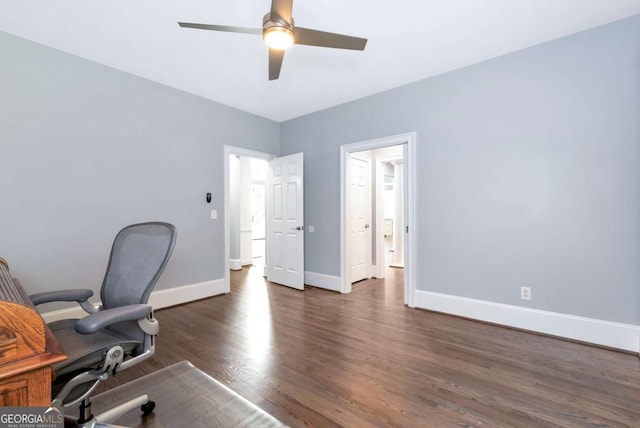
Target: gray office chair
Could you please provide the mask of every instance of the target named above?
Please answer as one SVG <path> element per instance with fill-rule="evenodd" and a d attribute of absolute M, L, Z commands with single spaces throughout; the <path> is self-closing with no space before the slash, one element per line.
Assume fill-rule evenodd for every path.
<path fill-rule="evenodd" d="M 155 404 L 146 394 L 98 415 L 92 415 L 89 397 L 99 384 L 118 372 L 144 361 L 155 353 L 155 337 L 158 333 L 159 326 L 153 315 L 152 307 L 147 303 L 150 294 L 166 265 L 175 245 L 176 233 L 174 225 L 158 222 L 150 222 L 128 226 L 121 230 L 115 238 L 100 293 L 102 305 L 92 305 L 88 300 L 93 294 L 92 289 L 66 290 L 40 293 L 29 296 L 35 305 L 56 301 L 76 301 L 89 315 L 81 319 L 68 319 L 50 323 L 49 327 L 56 337 L 68 359 L 53 366 L 56 377 L 52 386 L 53 406 L 68 408 L 79 404 L 79 417 L 70 422 L 81 427 L 93 427 L 102 426 L 139 406 L 145 415 L 153 411 Z"/>

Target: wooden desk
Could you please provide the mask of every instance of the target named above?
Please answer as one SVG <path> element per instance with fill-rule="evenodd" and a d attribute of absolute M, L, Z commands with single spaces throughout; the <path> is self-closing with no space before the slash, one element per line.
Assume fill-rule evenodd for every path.
<path fill-rule="evenodd" d="M 0 406 L 49 406 L 51 402 L 52 365 L 67 358 L 53 335 L 17 280 L 11 277 L 7 262 L 0 258 Z"/>

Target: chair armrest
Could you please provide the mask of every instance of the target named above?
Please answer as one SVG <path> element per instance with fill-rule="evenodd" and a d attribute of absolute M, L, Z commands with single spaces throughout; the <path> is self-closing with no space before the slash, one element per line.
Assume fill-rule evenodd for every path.
<path fill-rule="evenodd" d="M 78 333 L 85 334 L 92 334 L 105 327 L 118 322 L 145 319 L 152 311 L 152 306 L 145 304 L 136 304 L 103 310 L 87 316 L 77 321 L 75 325 L 75 329 Z"/>
<path fill-rule="evenodd" d="M 93 291 L 89 289 L 73 289 L 69 290 L 60 290 L 33 294 L 29 296 L 34 305 L 37 305 L 45 303 L 60 301 L 74 301 L 79 302 L 84 301 L 93 296 Z"/>

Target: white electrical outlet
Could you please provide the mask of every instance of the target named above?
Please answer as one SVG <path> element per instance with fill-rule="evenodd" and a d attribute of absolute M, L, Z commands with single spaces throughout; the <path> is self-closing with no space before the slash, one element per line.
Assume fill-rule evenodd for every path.
<path fill-rule="evenodd" d="M 521 299 L 524 300 L 531 300 L 531 288 L 529 287 L 521 287 L 520 294 Z"/>

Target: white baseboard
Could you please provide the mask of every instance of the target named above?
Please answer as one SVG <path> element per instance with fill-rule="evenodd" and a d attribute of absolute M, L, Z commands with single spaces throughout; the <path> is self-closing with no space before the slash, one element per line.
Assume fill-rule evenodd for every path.
<path fill-rule="evenodd" d="M 242 270 L 242 260 L 240 259 L 230 259 L 230 269 L 233 270 Z"/>
<path fill-rule="evenodd" d="M 177 287 L 155 291 L 150 294 L 149 302 L 154 309 L 159 309 L 221 294 L 230 292 L 225 288 L 224 279 L 218 279 Z M 76 307 L 47 312 L 42 314 L 43 319 L 47 323 L 59 320 L 73 318 L 81 318 L 87 315 L 78 305 Z"/>
<path fill-rule="evenodd" d="M 225 288 L 224 279 L 220 279 L 207 281 L 168 289 L 159 290 L 151 293 L 149 302 L 155 309 L 159 309 L 201 299 L 230 292 L 231 291 Z"/>
<path fill-rule="evenodd" d="M 313 272 L 305 271 L 304 276 L 304 283 L 307 285 L 313 286 L 330 290 L 334 291 L 341 292 L 341 279 L 339 276 L 335 276 L 317 273 Z"/>
<path fill-rule="evenodd" d="M 607 321 L 498 303 L 418 290 L 415 296 L 415 307 L 421 308 L 527 330 L 633 352 L 640 352 L 640 326 Z"/>

